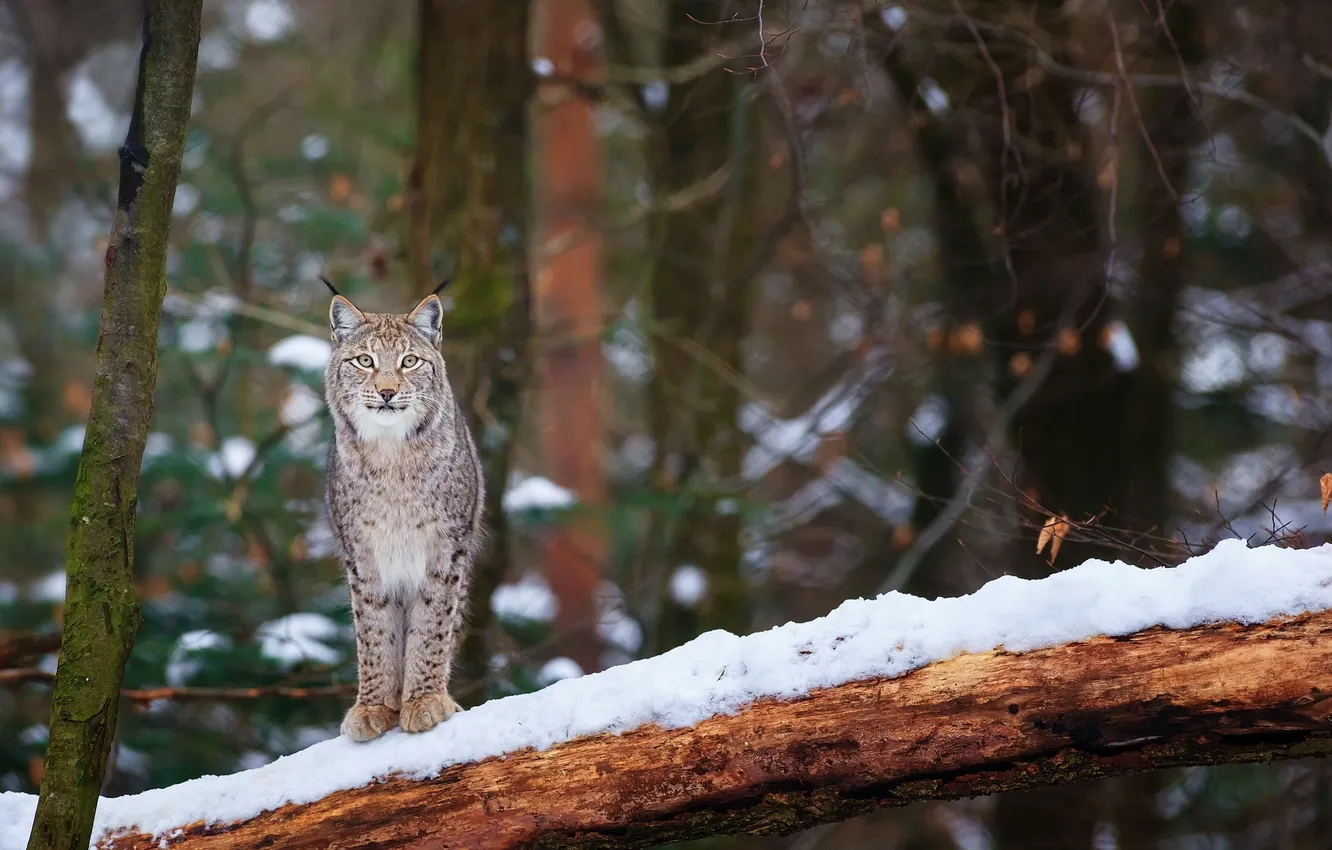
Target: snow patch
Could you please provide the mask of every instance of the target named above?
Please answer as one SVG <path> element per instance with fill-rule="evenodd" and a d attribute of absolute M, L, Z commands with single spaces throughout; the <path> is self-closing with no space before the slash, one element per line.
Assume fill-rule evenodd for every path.
<path fill-rule="evenodd" d="M 708 589 L 708 582 L 706 574 L 701 568 L 693 564 L 684 564 L 677 568 L 672 575 L 670 582 L 670 591 L 672 599 L 678 604 L 685 607 L 694 607 L 702 600 Z"/>
<path fill-rule="evenodd" d="M 540 476 L 531 476 L 511 484 L 502 500 L 502 507 L 507 512 L 538 509 L 556 509 L 569 507 L 576 504 L 577 499 L 573 492 L 555 484 L 548 479 Z"/>
<path fill-rule="evenodd" d="M 302 157 L 309 161 L 317 161 L 322 159 L 328 154 L 330 147 L 330 142 L 328 138 L 320 134 L 309 134 L 302 139 L 299 146 Z"/>
<path fill-rule="evenodd" d="M 490 604 L 492 612 L 502 620 L 517 621 L 548 622 L 554 619 L 558 609 L 557 600 L 544 578 L 534 574 L 524 575 L 517 583 L 499 585 L 492 594 Z"/>
<path fill-rule="evenodd" d="M 229 477 L 234 479 L 244 474 L 256 455 L 256 449 L 253 443 L 245 437 L 234 436 L 223 439 L 218 452 L 209 457 L 207 468 L 210 475 L 216 478 Z"/>
<path fill-rule="evenodd" d="M 941 437 L 948 422 L 949 406 L 945 398 L 936 394 L 923 399 L 909 420 L 906 430 L 907 439 L 915 446 L 925 446 L 933 444 Z"/>
<path fill-rule="evenodd" d="M 274 42 L 285 36 L 294 24 L 294 18 L 288 4 L 282 0 L 253 0 L 246 10 L 244 17 L 245 32 L 254 40 L 260 42 Z"/>
<path fill-rule="evenodd" d="M 788 419 L 778 418 L 759 403 L 747 403 L 738 412 L 738 424 L 742 430 L 754 437 L 756 445 L 749 449 L 742 461 L 742 476 L 751 481 L 759 480 L 783 461 L 790 459 L 803 463 L 811 462 L 822 437 L 846 430 L 851 426 L 862 403 L 878 379 L 875 375 L 885 360 L 882 352 L 872 352 L 866 359 L 865 372 L 836 384 L 804 413 Z"/>
<path fill-rule="evenodd" d="M 667 729 L 688 726 L 714 715 L 733 713 L 761 698 L 790 699 L 846 682 L 898 676 L 933 662 L 998 648 L 1017 653 L 1103 635 L 1124 635 L 1157 625 L 1177 629 L 1218 622 L 1254 623 L 1332 607 L 1332 545 L 1303 550 L 1248 546 L 1241 540 L 1225 540 L 1210 552 L 1172 568 L 1141 569 L 1121 562 L 1091 561 L 1035 582 L 1005 575 L 967 596 L 926 600 L 898 593 L 847 601 L 822 619 L 786 625 L 742 638 L 715 630 L 667 653 L 578 678 L 563 678 L 539 692 L 506 697 L 458 714 L 430 732 L 410 736 L 396 729 L 373 743 L 357 744 L 339 736 L 258 768 L 229 776 L 207 776 L 167 788 L 100 801 L 93 835 L 127 827 L 158 836 L 196 820 L 212 824 L 248 818 L 288 803 L 307 803 L 341 790 L 361 787 L 391 773 L 424 780 L 451 766 L 532 747 L 539 751 L 583 735 L 625 732 L 650 722 Z M 24 848 L 37 797 L 8 791 L 0 797 L 0 850 Z M 337 630 L 327 618 L 306 614 L 285 620 L 314 625 L 321 636 Z M 577 666 L 551 661 L 542 671 L 550 679 Z"/>
<path fill-rule="evenodd" d="M 296 428 L 310 422 L 324 407 L 324 402 L 321 396 L 305 384 L 294 384 L 289 387 L 278 413 L 279 422 L 290 428 Z"/>
<path fill-rule="evenodd" d="M 171 454 L 174 448 L 173 438 L 168 434 L 157 432 L 149 433 L 146 439 L 143 457 L 143 464 L 148 465 L 160 458 Z"/>
<path fill-rule="evenodd" d="M 537 681 L 544 686 L 563 680 L 580 678 L 584 675 L 581 666 L 575 661 L 567 657 L 558 657 L 550 660 L 541 667 L 537 674 Z"/>
<path fill-rule="evenodd" d="M 329 646 L 324 642 L 337 638 L 343 629 L 326 616 L 317 613 L 301 612 L 288 615 L 261 625 L 256 633 L 261 645 L 261 654 L 285 669 L 306 660 L 326 664 L 334 664 L 341 660 L 341 652 Z"/>
<path fill-rule="evenodd" d="M 1107 347 L 1119 371 L 1127 373 L 1136 369 L 1140 363 L 1140 359 L 1136 344 L 1131 332 L 1124 322 L 1116 320 L 1108 323 L 1105 328 Z"/>
<path fill-rule="evenodd" d="M 331 342 L 327 340 L 308 335 L 295 335 L 284 339 L 274 344 L 268 351 L 268 361 L 274 365 L 287 366 L 303 370 L 323 372 L 331 354 Z"/>
<path fill-rule="evenodd" d="M 29 586 L 27 597 L 31 602 L 60 603 L 64 601 L 66 590 L 66 574 L 62 569 L 51 573 Z"/>
<path fill-rule="evenodd" d="M 76 71 L 69 84 L 67 108 L 67 117 L 75 127 L 85 147 L 90 151 L 103 152 L 115 149 L 121 145 L 125 137 L 130 118 L 129 113 L 119 113 L 112 108 L 86 67 Z"/>
<path fill-rule="evenodd" d="M 194 630 L 182 634 L 170 651 L 165 670 L 167 684 L 174 687 L 183 686 L 203 668 L 203 661 L 194 655 L 198 652 L 211 649 L 228 649 L 231 644 L 230 638 L 210 630 Z"/>

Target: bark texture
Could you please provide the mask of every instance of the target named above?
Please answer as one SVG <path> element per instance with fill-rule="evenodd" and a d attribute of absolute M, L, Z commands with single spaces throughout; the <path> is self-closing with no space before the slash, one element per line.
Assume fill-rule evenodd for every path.
<path fill-rule="evenodd" d="M 477 564 L 472 586 L 471 627 L 460 656 L 462 673 L 470 683 L 482 683 L 492 651 L 487 639 L 493 621 L 488 601 L 509 563 L 508 534 L 502 499 L 507 487 L 513 438 L 521 426 L 522 397 L 529 377 L 530 294 L 524 261 L 527 238 L 527 109 L 531 88 L 527 43 L 528 3 L 495 3 L 479 0 L 419 0 L 417 39 L 417 145 L 410 177 L 410 221 L 407 241 L 416 298 L 431 292 L 444 276 L 453 280 L 446 294 L 452 299 L 444 349 L 453 383 L 472 419 L 486 473 L 488 545 Z M 466 690 L 478 701 L 484 697 L 483 686 Z"/>
<path fill-rule="evenodd" d="M 106 272 L 90 414 L 71 506 L 65 605 L 44 778 L 28 850 L 86 849 L 115 727 L 123 668 L 140 618 L 132 574 L 138 479 L 145 441 L 154 405 L 159 320 L 164 293 L 167 238 L 190 107 L 200 31 L 201 0 L 151 0 L 146 5 L 134 106 L 121 160 L 119 194 L 106 256 Z"/>
<path fill-rule="evenodd" d="M 539 78 L 530 110 L 534 249 L 531 253 L 533 312 L 539 346 L 535 353 L 540 392 L 536 405 L 542 452 L 554 482 L 574 492 L 585 510 L 549 535 L 544 552 L 544 571 L 558 603 L 555 631 L 564 637 L 555 651 L 571 657 L 587 672 L 600 668 L 600 642 L 595 629 L 597 614 L 594 599 L 606 556 L 605 534 L 597 512 L 604 502 L 601 334 L 603 330 L 602 271 L 604 241 L 600 224 L 603 195 L 601 148 L 594 126 L 595 104 L 582 95 L 582 87 L 604 82 L 603 31 L 589 0 L 532 0 L 531 19 L 532 56 L 549 61 L 551 74 Z"/>
<path fill-rule="evenodd" d="M 1156 628 L 1119 638 L 1102 637 L 1023 654 L 1000 651 L 956 657 L 895 679 L 846 684 L 792 702 L 762 701 L 732 716 L 717 716 L 680 730 L 644 727 L 630 733 L 580 738 L 542 752 L 526 751 L 451 768 L 427 781 L 392 778 L 304 805 L 289 805 L 242 823 L 181 825 L 181 834 L 161 839 L 127 833 L 98 845 L 116 850 L 255 848 L 464 848 L 569 847 L 636 848 L 724 833 L 782 834 L 889 806 L 1046 786 L 1171 766 L 1258 761 L 1328 754 L 1332 749 L 1332 611 L 1262 625 L 1221 624 L 1175 631 Z"/>
<path fill-rule="evenodd" d="M 656 454 L 652 480 L 668 492 L 668 505 L 654 516 L 648 560 L 656 573 L 645 580 L 656 600 L 648 614 L 648 649 L 665 650 L 714 627 L 745 635 L 752 627 L 750 592 L 741 574 L 741 513 L 717 510 L 719 483 L 739 477 L 746 436 L 737 426 L 741 394 L 731 376 L 743 372 L 741 349 L 750 321 L 752 266 L 766 217 L 754 164 L 759 153 L 754 81 L 743 75 L 707 73 L 671 86 L 667 103 L 655 121 L 649 175 L 655 199 L 694 196 L 691 201 L 654 212 L 652 234 L 657 248 L 648 283 L 653 323 L 653 377 L 648 390 L 649 426 Z M 663 40 L 664 65 L 675 68 L 698 56 L 718 53 L 722 30 L 697 23 L 726 17 L 715 0 L 691 0 L 670 4 Z M 665 587 L 676 564 L 697 563 L 708 575 L 708 601 L 701 609 L 672 604 Z M 720 174 L 725 178 L 713 192 L 699 191 Z"/>

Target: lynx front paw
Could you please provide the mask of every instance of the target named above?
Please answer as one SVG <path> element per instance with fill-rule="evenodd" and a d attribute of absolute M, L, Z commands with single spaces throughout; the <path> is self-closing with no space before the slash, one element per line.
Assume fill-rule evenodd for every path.
<path fill-rule="evenodd" d="M 363 705 L 357 704 L 352 707 L 345 717 L 341 727 L 341 733 L 353 741 L 362 742 L 372 740 L 382 735 L 398 724 L 398 711 L 386 705 Z"/>
<path fill-rule="evenodd" d="M 424 695 L 415 699 L 407 700 L 402 707 L 400 726 L 405 732 L 414 733 L 428 731 L 462 709 L 447 693 L 434 693 Z"/>

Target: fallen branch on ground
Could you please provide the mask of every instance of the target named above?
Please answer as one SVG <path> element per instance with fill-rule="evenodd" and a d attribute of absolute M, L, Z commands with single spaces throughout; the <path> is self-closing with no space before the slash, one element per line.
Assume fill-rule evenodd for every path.
<path fill-rule="evenodd" d="M 670 654 L 465 711 L 425 736 L 394 733 L 366 746 L 331 740 L 264 768 L 104 802 L 106 819 L 98 846 L 106 850 L 367 847 L 387 848 L 642 847 L 723 833 L 780 834 L 865 813 L 877 807 L 972 796 L 1176 766 L 1264 761 L 1327 755 L 1332 741 L 1332 550 L 1249 550 L 1233 541 L 1178 568 L 1146 571 L 1094 562 L 1037 582 L 997 581 L 969 597 L 928 602 L 900 596 L 852 602 L 822 620 L 740 638 L 713 633 Z M 1030 649 L 948 654 L 951 640 Z M 831 670 L 855 680 L 829 687 L 805 687 Z M 863 664 L 889 673 L 866 677 Z M 897 655 L 909 668 L 893 676 Z M 1178 628 L 1133 624 L 1168 621 Z M 933 653 L 947 659 L 920 666 Z"/>
<path fill-rule="evenodd" d="M 1154 629 L 1125 638 L 1104 638 L 1018 655 L 998 651 L 935 664 L 898 679 L 845 684 L 794 702 L 763 701 L 737 715 L 715 717 L 686 729 L 667 731 L 650 727 L 619 736 L 603 735 L 448 769 L 433 780 L 396 779 L 212 828 L 182 824 L 184 833 L 160 845 L 173 848 L 370 847 L 510 848 L 543 838 L 543 847 L 643 847 L 719 833 L 784 833 L 865 813 L 879 806 L 962 797 L 1173 766 L 1292 758 L 1332 752 L 1332 613 L 1258 626 L 1229 625 L 1177 631 Z M 159 841 L 143 835 L 122 837 L 100 845 L 118 850 L 151 850 Z"/>
<path fill-rule="evenodd" d="M 0 668 L 13 661 L 58 652 L 60 641 L 60 634 L 27 633 L 0 633 Z"/>
<path fill-rule="evenodd" d="M 347 697 L 356 694 L 356 684 L 297 686 L 284 686 L 278 685 L 247 687 L 182 687 L 122 688 L 120 694 L 122 698 L 137 703 L 148 703 L 158 701 L 191 702 L 210 701 L 236 701 L 272 698 L 293 699 L 307 699 L 329 697 Z M 0 669 L 0 686 L 29 683 L 52 684 L 56 674 L 38 668 Z"/>

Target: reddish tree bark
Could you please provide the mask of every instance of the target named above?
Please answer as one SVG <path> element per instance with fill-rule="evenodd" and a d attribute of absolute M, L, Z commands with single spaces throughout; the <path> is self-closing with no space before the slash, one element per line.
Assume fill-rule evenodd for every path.
<path fill-rule="evenodd" d="M 594 598 L 605 557 L 605 542 L 595 510 L 604 500 L 602 469 L 601 351 L 603 242 L 598 223 L 603 195 L 600 150 L 593 123 L 594 104 L 580 95 L 578 84 L 597 82 L 603 74 L 601 27 L 588 0 L 534 0 L 531 12 L 534 67 L 545 73 L 537 85 L 532 112 L 534 215 L 531 262 L 537 339 L 536 354 L 540 393 L 537 406 L 541 444 L 550 478 L 576 493 L 584 510 L 546 539 L 544 570 L 559 604 L 555 625 L 562 638 L 562 650 L 588 672 L 600 667 Z"/>

